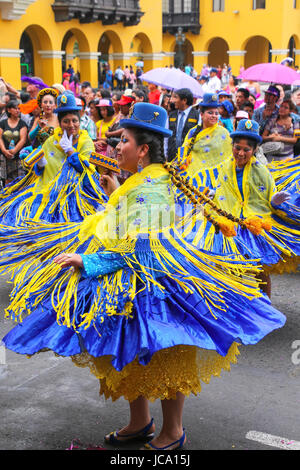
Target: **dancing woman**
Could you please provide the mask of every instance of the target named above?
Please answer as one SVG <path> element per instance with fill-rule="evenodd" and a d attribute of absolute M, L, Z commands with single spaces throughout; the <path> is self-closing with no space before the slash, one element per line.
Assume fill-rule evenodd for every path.
<path fill-rule="evenodd" d="M 14 181 L 0 193 L 0 231 L 5 237 L 6 226 L 15 227 L 21 225 L 27 219 L 51 222 L 78 221 L 102 208 L 102 205 L 107 199 L 101 188 L 98 174 L 94 166 L 89 163 L 90 154 L 94 151 L 94 145 L 87 132 L 80 129 L 79 108 L 76 104 L 74 95 L 70 92 L 66 92 L 58 97 L 58 106 L 54 111 L 57 115 L 60 126 L 54 129 L 53 135 L 49 136 L 42 146 L 37 148 L 24 159 L 24 163 L 30 168 L 27 175 Z"/>
<path fill-rule="evenodd" d="M 56 112 L 54 112 L 56 107 L 56 100 L 58 95 L 58 91 L 52 88 L 45 88 L 38 93 L 37 98 L 37 102 L 38 106 L 41 111 L 40 115 L 35 118 L 32 124 L 29 134 L 29 138 L 32 144 L 32 150 L 37 147 L 43 145 L 46 140 L 53 134 L 55 128 L 59 127 L 59 123 Z"/>
<path fill-rule="evenodd" d="M 268 168 L 257 161 L 254 155 L 258 144 L 263 141 L 259 134 L 258 125 L 255 121 L 244 119 L 239 123 L 236 131 L 230 134 L 233 140 L 232 148 L 233 156 L 218 166 L 209 170 L 201 171 L 189 181 L 198 187 L 205 186 L 212 188 L 212 201 L 206 200 L 207 212 L 216 204 L 220 210 L 220 214 L 225 213 L 232 214 L 237 236 L 229 238 L 224 237 L 222 233 L 217 233 L 214 226 L 204 218 L 202 229 L 194 236 L 190 237 L 188 227 L 185 234 L 191 242 L 201 248 L 221 255 L 230 253 L 241 254 L 259 260 L 264 269 L 264 275 L 259 274 L 266 284 L 262 287 L 271 296 L 270 273 L 279 273 L 295 271 L 300 261 L 300 215 L 299 192 L 288 192 L 288 173 L 292 175 L 297 172 L 299 164 L 285 171 L 282 167 L 280 180 L 280 168 L 273 172 L 277 179 L 277 186 Z M 185 172 L 189 175 L 189 167 Z M 180 198 L 183 203 L 185 198 Z"/>
<path fill-rule="evenodd" d="M 106 435 L 105 442 L 115 446 L 143 438 L 150 441 L 143 449 L 179 449 L 187 442 L 183 424 L 183 410 L 185 395 L 200 393 L 202 381 L 208 383 L 212 375 L 219 376 L 222 369 L 228 370 L 238 354 L 238 343 L 255 344 L 273 330 L 283 326 L 286 318 L 271 306 L 269 300 L 259 291 L 255 276 L 260 270 L 253 262 L 232 257 L 227 258 L 200 251 L 184 241 L 175 225 L 174 188 L 179 187 L 197 204 L 192 192 L 176 175 L 168 170 L 163 151 L 163 138 L 170 133 L 165 127 L 167 114 L 163 108 L 147 103 L 136 103 L 130 117 L 121 121 L 123 130 L 117 153 L 119 167 L 133 174 L 117 189 L 114 179 L 108 174 L 102 177 L 102 184 L 110 198 L 104 213 L 91 216 L 81 223 L 32 226 L 32 238 L 36 241 L 17 255 L 21 259 L 28 258 L 28 265 L 18 278 L 7 313 L 16 319 L 24 317 L 23 321 L 9 332 L 3 340 L 6 347 L 18 353 L 31 355 L 49 349 L 62 356 L 70 356 L 76 365 L 89 368 L 100 381 L 100 391 L 107 398 L 117 399 L 123 397 L 129 402 L 130 414 L 129 424 L 120 430 Z M 163 416 L 162 430 L 153 438 L 155 425 L 149 411 L 148 401 L 161 400 Z"/>
<path fill-rule="evenodd" d="M 213 167 L 227 159 L 231 154 L 231 141 L 229 133 L 222 125 L 219 125 L 219 109 L 221 105 L 218 101 L 218 94 L 207 93 L 203 96 L 203 100 L 200 105 L 201 115 L 201 123 L 189 131 L 182 146 L 178 150 L 177 156 L 171 163 L 177 168 L 181 175 L 185 175 L 186 168 L 189 167 L 189 177 L 198 173 L 200 169 Z"/>

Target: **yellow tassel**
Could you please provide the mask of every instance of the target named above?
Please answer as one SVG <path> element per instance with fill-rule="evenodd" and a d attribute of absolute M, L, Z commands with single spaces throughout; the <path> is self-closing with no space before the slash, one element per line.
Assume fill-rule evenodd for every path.
<path fill-rule="evenodd" d="M 263 227 L 263 221 L 261 218 L 254 216 L 252 216 L 245 219 L 244 222 L 247 228 L 252 234 L 256 235 L 260 235 L 262 231 Z"/>
<path fill-rule="evenodd" d="M 267 231 L 270 231 L 272 228 L 272 219 L 270 218 L 266 218 L 262 219 L 262 228 Z"/>
<path fill-rule="evenodd" d="M 220 216 L 216 218 L 216 222 L 217 222 L 223 235 L 226 237 L 232 237 L 236 236 L 236 231 L 234 225 L 234 223 L 223 216 Z"/>

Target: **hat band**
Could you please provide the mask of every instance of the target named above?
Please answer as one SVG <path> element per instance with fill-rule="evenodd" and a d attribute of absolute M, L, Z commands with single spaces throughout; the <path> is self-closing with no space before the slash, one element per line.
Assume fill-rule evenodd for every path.
<path fill-rule="evenodd" d="M 160 113 L 158 112 L 153 112 L 154 116 L 153 118 L 148 120 L 144 119 L 141 119 L 136 116 L 133 110 L 132 116 L 131 114 L 130 118 L 139 122 L 147 123 L 150 124 L 155 120 L 157 119 Z"/>

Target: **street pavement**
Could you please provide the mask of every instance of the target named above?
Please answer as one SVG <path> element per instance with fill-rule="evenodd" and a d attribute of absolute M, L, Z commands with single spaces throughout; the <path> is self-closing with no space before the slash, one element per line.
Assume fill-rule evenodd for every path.
<path fill-rule="evenodd" d="M 287 321 L 285 326 L 269 335 L 255 346 L 241 346 L 237 365 L 233 365 L 230 372 L 222 372 L 221 377 L 212 377 L 210 384 L 204 384 L 200 395 L 188 397 L 185 404 L 184 423 L 187 433 L 186 450 L 300 450 L 300 408 L 299 404 L 300 378 L 300 310 L 299 273 L 272 277 L 272 304 L 286 315 Z M 0 347 L 0 450 L 64 450 L 74 445 L 84 449 L 90 445 L 111 448 L 103 443 L 103 435 L 124 425 L 128 418 L 128 404 L 122 399 L 113 403 L 99 396 L 98 380 L 86 369 L 76 368 L 69 358 L 56 357 L 50 352 L 41 353 L 29 358 L 17 354 Z M 3 318 L 3 312 L 9 301 L 10 286 L 2 276 L 0 280 L 0 339 L 12 327 L 12 321 Z M 156 401 L 150 406 L 158 430 L 161 424 L 160 402 Z M 129 450 L 138 449 L 140 445 L 135 444 L 121 447 Z"/>

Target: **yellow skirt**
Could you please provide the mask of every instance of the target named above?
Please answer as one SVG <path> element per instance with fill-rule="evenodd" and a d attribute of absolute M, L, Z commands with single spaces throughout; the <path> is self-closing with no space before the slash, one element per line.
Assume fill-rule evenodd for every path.
<path fill-rule="evenodd" d="M 100 380 L 100 394 L 104 395 L 106 399 L 110 398 L 114 401 L 123 396 L 127 401 L 132 402 L 141 395 L 151 401 L 158 399 L 176 399 L 176 393 L 180 392 L 186 396 L 192 394 L 197 395 L 201 390 L 201 381 L 207 384 L 212 376 L 220 376 L 222 369 L 229 371 L 231 363 L 238 363 L 236 358 L 239 354 L 238 343 L 233 343 L 225 357 L 221 356 L 217 352 L 198 348 L 194 346 L 187 346 L 179 345 L 156 352 L 147 366 L 140 365 L 137 359 L 127 365 L 118 373 L 111 364 L 111 357 L 107 356 L 96 358 L 85 352 L 71 357 L 73 362 L 77 367 L 89 367 L 91 372 Z"/>

